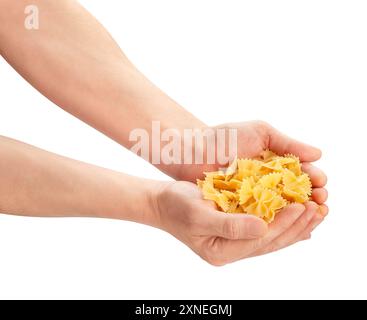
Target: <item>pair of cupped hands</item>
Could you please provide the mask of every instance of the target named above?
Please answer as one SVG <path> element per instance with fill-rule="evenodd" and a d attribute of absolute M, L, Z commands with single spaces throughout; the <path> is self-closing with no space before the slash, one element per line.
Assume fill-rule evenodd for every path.
<path fill-rule="evenodd" d="M 300 241 L 310 239 L 312 231 L 322 222 L 328 213 L 328 208 L 325 204 L 328 195 L 325 187 L 327 180 L 326 175 L 310 163 L 321 159 L 321 150 L 288 137 L 268 124 L 260 121 L 224 125 L 219 128 L 237 128 L 238 147 L 236 155 L 240 158 L 252 158 L 260 155 L 262 151 L 269 149 L 280 155 L 290 153 L 299 157 L 302 164 L 303 171 L 309 174 L 313 187 L 312 200 L 302 204 L 290 204 L 279 212 L 273 222 L 269 225 L 261 219 L 251 215 L 243 214 L 225 214 L 217 210 L 214 202 L 203 199 L 200 189 L 193 183 L 198 178 L 202 177 L 204 171 L 218 171 L 218 166 L 202 165 L 189 165 L 175 166 L 174 171 L 171 175 L 181 181 L 164 183 L 154 191 L 153 200 L 159 227 L 168 232 L 187 245 L 201 257 L 212 265 L 219 266 L 239 260 L 269 253 L 287 247 Z"/>

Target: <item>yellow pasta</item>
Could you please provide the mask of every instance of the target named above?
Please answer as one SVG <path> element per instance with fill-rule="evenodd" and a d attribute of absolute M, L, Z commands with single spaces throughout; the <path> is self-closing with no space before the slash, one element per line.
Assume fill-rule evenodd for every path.
<path fill-rule="evenodd" d="M 276 190 L 278 186 L 282 179 L 282 173 L 278 173 L 278 172 L 276 173 L 270 173 L 261 177 L 259 181 L 258 181 L 259 183 L 262 187 L 274 190 Z"/>
<path fill-rule="evenodd" d="M 293 202 L 304 203 L 310 198 L 312 191 L 312 185 L 308 174 L 302 172 L 301 164 L 298 157 L 290 154 L 283 156 L 279 156 L 271 151 L 267 150 L 257 159 L 237 159 L 229 166 L 225 172 L 220 171 L 205 173 L 205 179 L 197 181 L 198 186 L 201 188 L 204 199 L 215 201 L 219 210 L 228 213 L 242 213 L 251 214 L 263 219 L 268 223 L 272 222 L 276 214 L 289 203 Z"/>
<path fill-rule="evenodd" d="M 283 183 L 283 195 L 291 201 L 303 203 L 303 202 L 307 201 L 312 191 L 312 187 L 309 176 L 305 173 L 298 176 L 293 172 L 287 169 L 284 170 L 282 181 Z"/>
<path fill-rule="evenodd" d="M 249 201 L 253 196 L 253 189 L 256 183 L 253 177 L 251 177 L 243 179 L 241 187 L 238 192 L 239 192 L 239 204 L 242 205 L 243 205 Z"/>

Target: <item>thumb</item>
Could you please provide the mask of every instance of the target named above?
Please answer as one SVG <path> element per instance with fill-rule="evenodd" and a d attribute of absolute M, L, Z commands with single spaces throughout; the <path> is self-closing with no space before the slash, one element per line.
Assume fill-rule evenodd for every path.
<path fill-rule="evenodd" d="M 269 149 L 277 153 L 278 154 L 283 155 L 289 153 L 299 157 L 302 162 L 310 162 L 318 160 L 321 158 L 321 150 L 317 148 L 312 146 L 296 140 L 288 136 L 273 128 L 270 129 L 269 136 Z"/>
<path fill-rule="evenodd" d="M 208 226 L 208 231 L 210 235 L 217 236 L 228 239 L 232 240 L 247 239 L 252 239 L 259 238 L 263 236 L 267 233 L 268 228 L 266 222 L 259 218 L 252 215 L 244 214 L 237 214 L 225 213 L 214 210 L 211 210 L 208 214 L 207 218 Z"/>

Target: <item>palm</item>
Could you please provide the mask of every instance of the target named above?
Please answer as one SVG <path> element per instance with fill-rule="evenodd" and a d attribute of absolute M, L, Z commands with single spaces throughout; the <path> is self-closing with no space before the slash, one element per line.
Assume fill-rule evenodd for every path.
<path fill-rule="evenodd" d="M 206 260 L 213 264 L 221 264 L 248 257 L 274 251 L 309 237 L 311 232 L 327 213 L 328 209 L 324 203 L 327 198 L 327 191 L 323 188 L 326 183 L 326 176 L 318 169 L 307 163 L 318 160 L 322 154 L 318 149 L 297 141 L 286 136 L 265 123 L 259 122 L 247 122 L 220 126 L 219 128 L 237 128 L 238 145 L 237 156 L 243 158 L 252 158 L 258 156 L 264 149 L 269 149 L 279 154 L 291 153 L 298 156 L 303 164 L 303 170 L 309 174 L 314 188 L 312 200 L 304 205 L 292 204 L 283 209 L 277 216 L 264 237 L 263 221 L 251 215 L 225 214 L 217 211 L 214 202 L 203 200 L 201 192 L 197 186 L 188 182 L 173 182 L 162 193 L 158 200 L 161 214 L 161 221 L 165 222 L 162 227 L 184 243 Z M 195 182 L 197 178 L 201 178 L 204 171 L 216 171 L 221 165 L 194 165 L 171 166 L 170 174 L 178 179 Z"/>
<path fill-rule="evenodd" d="M 205 256 L 208 251 L 217 241 L 219 237 L 213 230 L 213 228 L 218 228 L 218 233 L 221 225 L 217 219 L 226 217 L 223 213 L 217 212 L 215 204 L 211 201 L 203 200 L 201 192 L 197 186 L 188 182 L 174 182 L 166 188 L 158 200 L 161 214 L 161 220 L 166 223 L 161 227 L 172 234 L 178 239 L 187 245 L 198 254 L 208 261 L 209 257 Z M 213 218 L 216 218 L 213 224 L 209 229 L 207 225 Z"/>
<path fill-rule="evenodd" d="M 187 182 L 173 182 L 167 186 L 158 198 L 158 205 L 160 213 L 161 228 L 165 230 L 190 247 L 193 251 L 212 264 L 219 265 L 248 257 L 262 254 L 277 250 L 308 237 L 315 223 L 320 223 L 323 218 L 317 212 L 318 207 L 314 202 L 306 203 L 306 212 L 304 206 L 299 204 L 290 205 L 282 210 L 266 232 L 266 224 L 260 219 L 252 215 L 234 214 L 227 214 L 217 211 L 213 202 L 202 199 L 201 192 L 194 184 Z"/>

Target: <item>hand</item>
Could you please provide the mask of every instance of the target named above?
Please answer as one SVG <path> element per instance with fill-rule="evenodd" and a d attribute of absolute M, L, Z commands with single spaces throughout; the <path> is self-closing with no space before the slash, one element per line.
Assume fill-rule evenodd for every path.
<path fill-rule="evenodd" d="M 242 259 L 272 252 L 283 248 L 302 240 L 310 238 L 312 230 L 322 221 L 327 212 L 322 209 L 314 202 L 308 202 L 304 205 L 298 204 L 290 205 L 277 214 L 276 219 L 269 225 L 255 216 L 243 214 L 229 214 L 217 211 L 213 202 L 202 199 L 201 191 L 194 184 L 187 182 L 170 182 L 157 189 L 154 197 L 156 205 L 158 226 L 162 229 L 170 233 L 188 246 L 201 257 L 212 265 L 219 266 Z"/>
<path fill-rule="evenodd" d="M 237 129 L 237 158 L 252 158 L 260 155 L 262 151 L 269 149 L 280 155 L 290 153 L 299 157 L 302 163 L 302 169 L 310 175 L 313 188 L 312 200 L 321 206 L 323 212 L 329 211 L 324 203 L 327 199 L 327 191 L 324 187 L 327 181 L 327 177 L 321 170 L 310 164 L 310 162 L 319 160 L 321 156 L 321 150 L 293 139 L 285 135 L 266 123 L 261 121 L 253 121 L 251 122 L 245 122 L 222 125 L 214 128 L 232 129 L 231 128 Z M 178 180 L 182 180 L 196 182 L 196 178 L 203 178 L 203 172 L 210 171 L 217 171 L 219 166 L 218 164 L 212 165 L 205 164 L 201 165 L 194 164 L 192 165 L 184 165 L 173 167 L 175 171 L 172 175 Z M 233 159 L 236 155 L 232 155 Z"/>

